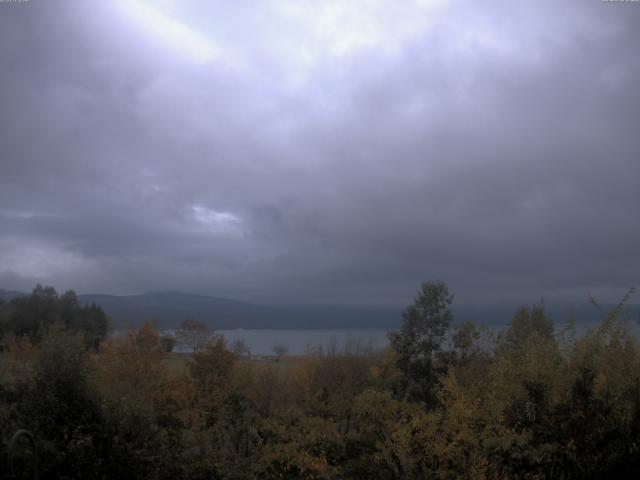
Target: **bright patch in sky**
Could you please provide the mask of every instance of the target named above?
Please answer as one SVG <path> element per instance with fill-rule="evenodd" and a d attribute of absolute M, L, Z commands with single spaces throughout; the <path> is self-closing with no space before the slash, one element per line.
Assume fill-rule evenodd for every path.
<path fill-rule="evenodd" d="M 326 54 L 337 56 L 347 55 L 361 48 L 373 47 L 385 51 L 392 51 L 398 48 L 406 38 L 429 27 L 436 17 L 437 11 L 446 5 L 446 0 L 427 0 L 392 2 L 381 0 L 329 0 L 318 2 L 304 2 L 287 0 L 276 3 L 276 7 L 287 20 L 293 30 L 297 29 L 300 36 L 298 43 L 289 43 L 301 59 L 311 62 L 319 55 Z"/>
<path fill-rule="evenodd" d="M 219 211 L 199 205 L 192 205 L 192 214 L 194 219 L 200 224 L 216 232 L 231 232 L 236 231 L 242 222 L 240 218 L 232 213 Z"/>
<path fill-rule="evenodd" d="M 170 0 L 159 4 L 141 0 L 119 0 L 118 4 L 121 10 L 141 28 L 154 37 L 156 41 L 182 53 L 196 63 L 205 64 L 222 57 L 234 57 L 234 62 L 241 65 L 250 60 L 250 50 L 257 48 L 273 52 L 295 74 L 304 72 L 327 56 L 344 57 L 364 48 L 372 48 L 385 52 L 394 52 L 410 37 L 429 28 L 447 4 L 448 0 L 420 0 L 399 2 L 383 0 L 326 0 L 318 1 L 280 0 L 266 0 L 259 20 L 249 18 L 233 26 L 234 34 L 225 40 L 226 44 L 221 45 L 213 40 L 218 30 L 224 31 L 230 28 L 219 14 L 222 9 L 211 3 L 203 10 L 201 18 L 190 18 L 179 2 Z M 183 12 L 179 19 L 171 12 Z"/>
<path fill-rule="evenodd" d="M 139 25 L 160 42 L 164 43 L 169 47 L 177 50 L 184 54 L 196 63 L 202 64 L 207 63 L 220 57 L 222 52 L 220 48 L 211 40 L 184 24 L 166 15 L 152 6 L 139 0 L 120 0 L 118 4 L 130 18 L 134 19 Z"/>

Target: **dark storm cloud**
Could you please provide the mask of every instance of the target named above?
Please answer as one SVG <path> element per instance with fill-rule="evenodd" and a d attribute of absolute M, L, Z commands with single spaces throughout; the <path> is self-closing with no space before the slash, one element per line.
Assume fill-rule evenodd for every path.
<path fill-rule="evenodd" d="M 415 28 L 415 12 L 380 1 L 377 8 L 390 13 L 378 43 L 367 33 L 360 45 L 337 27 L 298 50 L 296 41 L 309 18 L 285 1 L 264 2 L 251 8 L 230 3 L 204 7 L 204 2 L 163 3 L 166 13 L 207 35 L 223 54 L 207 63 L 194 62 L 136 28 L 114 5 L 30 1 L 26 4 L 0 4 L 0 107 L 4 117 L 0 137 L 0 283 L 6 288 L 25 288 L 36 280 L 83 291 L 125 292 L 174 289 L 266 302 L 407 303 L 422 280 L 442 277 L 464 301 L 584 296 L 587 291 L 617 294 L 638 280 L 640 232 L 639 92 L 640 6 L 599 2 L 533 2 L 525 8 L 494 2 L 477 7 L 457 1 L 427 13 L 434 19 Z"/>

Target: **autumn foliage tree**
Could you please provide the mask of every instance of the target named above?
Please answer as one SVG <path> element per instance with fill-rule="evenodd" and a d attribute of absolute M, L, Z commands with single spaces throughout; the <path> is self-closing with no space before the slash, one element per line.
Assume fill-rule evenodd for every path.
<path fill-rule="evenodd" d="M 212 332 L 208 325 L 202 322 L 192 319 L 185 319 L 176 331 L 176 339 L 179 345 L 191 352 L 197 352 L 206 346 L 212 337 Z"/>

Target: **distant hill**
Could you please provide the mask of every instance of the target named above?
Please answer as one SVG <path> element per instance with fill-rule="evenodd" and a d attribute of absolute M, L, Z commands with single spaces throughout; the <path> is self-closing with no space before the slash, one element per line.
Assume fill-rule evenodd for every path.
<path fill-rule="evenodd" d="M 135 295 L 122 296 L 98 294 L 77 295 L 82 304 L 95 303 L 101 306 L 110 318 L 113 328 L 136 327 L 149 320 L 153 320 L 161 328 L 173 328 L 186 318 L 191 318 L 204 322 L 217 329 L 232 329 L 236 328 L 253 329 L 373 329 L 377 328 L 395 329 L 400 327 L 402 307 L 287 306 L 274 306 L 250 304 L 233 300 L 208 296 L 170 292 Z M 507 325 L 518 306 L 514 304 L 489 306 L 453 306 L 455 321 L 474 320 L 477 324 L 496 325 Z M 557 303 L 547 304 L 547 311 L 556 322 L 565 322 L 572 316 L 579 322 L 597 322 L 603 316 L 589 303 Z M 0 290 L 0 297 L 6 300 L 28 294 L 21 292 Z M 640 305 L 631 305 L 633 320 L 640 320 Z M 603 310 L 608 311 L 614 305 L 603 305 Z"/>
<path fill-rule="evenodd" d="M 564 323 L 573 318 L 576 323 L 595 323 L 603 320 L 603 312 L 608 313 L 617 306 L 613 304 L 602 304 L 600 310 L 587 302 L 547 302 L 545 306 L 546 313 L 556 323 Z M 494 325 L 506 325 L 510 323 L 519 304 L 503 304 L 505 305 L 482 306 L 452 306 L 456 322 L 462 322 L 466 320 L 474 320 L 477 324 Z M 640 322 L 640 304 L 630 304 L 625 307 L 631 314 L 631 320 Z M 532 302 L 525 304 L 531 306 Z"/>
<path fill-rule="evenodd" d="M 206 323 L 217 329 L 251 328 L 285 328 L 296 329 L 319 328 L 387 328 L 399 325 L 399 309 L 393 308 L 358 307 L 325 307 L 271 306 L 250 304 L 232 300 L 201 295 L 168 292 L 126 296 L 118 296 L 94 294 L 78 296 L 83 303 L 95 303 L 101 306 L 110 317 L 114 326 L 136 326 L 147 320 L 155 320 L 159 326 L 171 328 L 176 326 L 185 318 L 193 318 Z"/>
<path fill-rule="evenodd" d="M 7 301 L 11 300 L 13 298 L 26 296 L 28 295 L 27 293 L 15 291 L 0 289 L 0 299 Z"/>

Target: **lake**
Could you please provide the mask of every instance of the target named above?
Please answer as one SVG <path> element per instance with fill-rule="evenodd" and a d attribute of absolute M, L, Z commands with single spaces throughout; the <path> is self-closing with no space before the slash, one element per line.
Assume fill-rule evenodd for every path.
<path fill-rule="evenodd" d="M 347 347 L 350 351 L 367 349 L 382 350 L 388 345 L 388 333 L 392 329 L 231 329 L 216 331 L 225 337 L 231 349 L 236 340 L 243 340 L 254 356 L 274 355 L 273 346 L 280 345 L 287 347 L 289 355 L 304 355 L 309 348 L 318 347 L 325 349 L 333 345 L 339 350 Z M 576 323 L 576 333 L 579 337 L 588 330 L 598 327 L 599 322 Z M 505 329 L 508 325 L 492 325 L 486 328 L 488 333 L 494 335 Z M 636 337 L 640 337 L 640 324 L 630 321 L 629 325 Z M 553 327 L 558 334 L 565 326 L 562 322 Z M 175 351 L 185 351 L 178 347 Z M 173 333 L 173 330 L 167 330 L 166 333 Z"/>

